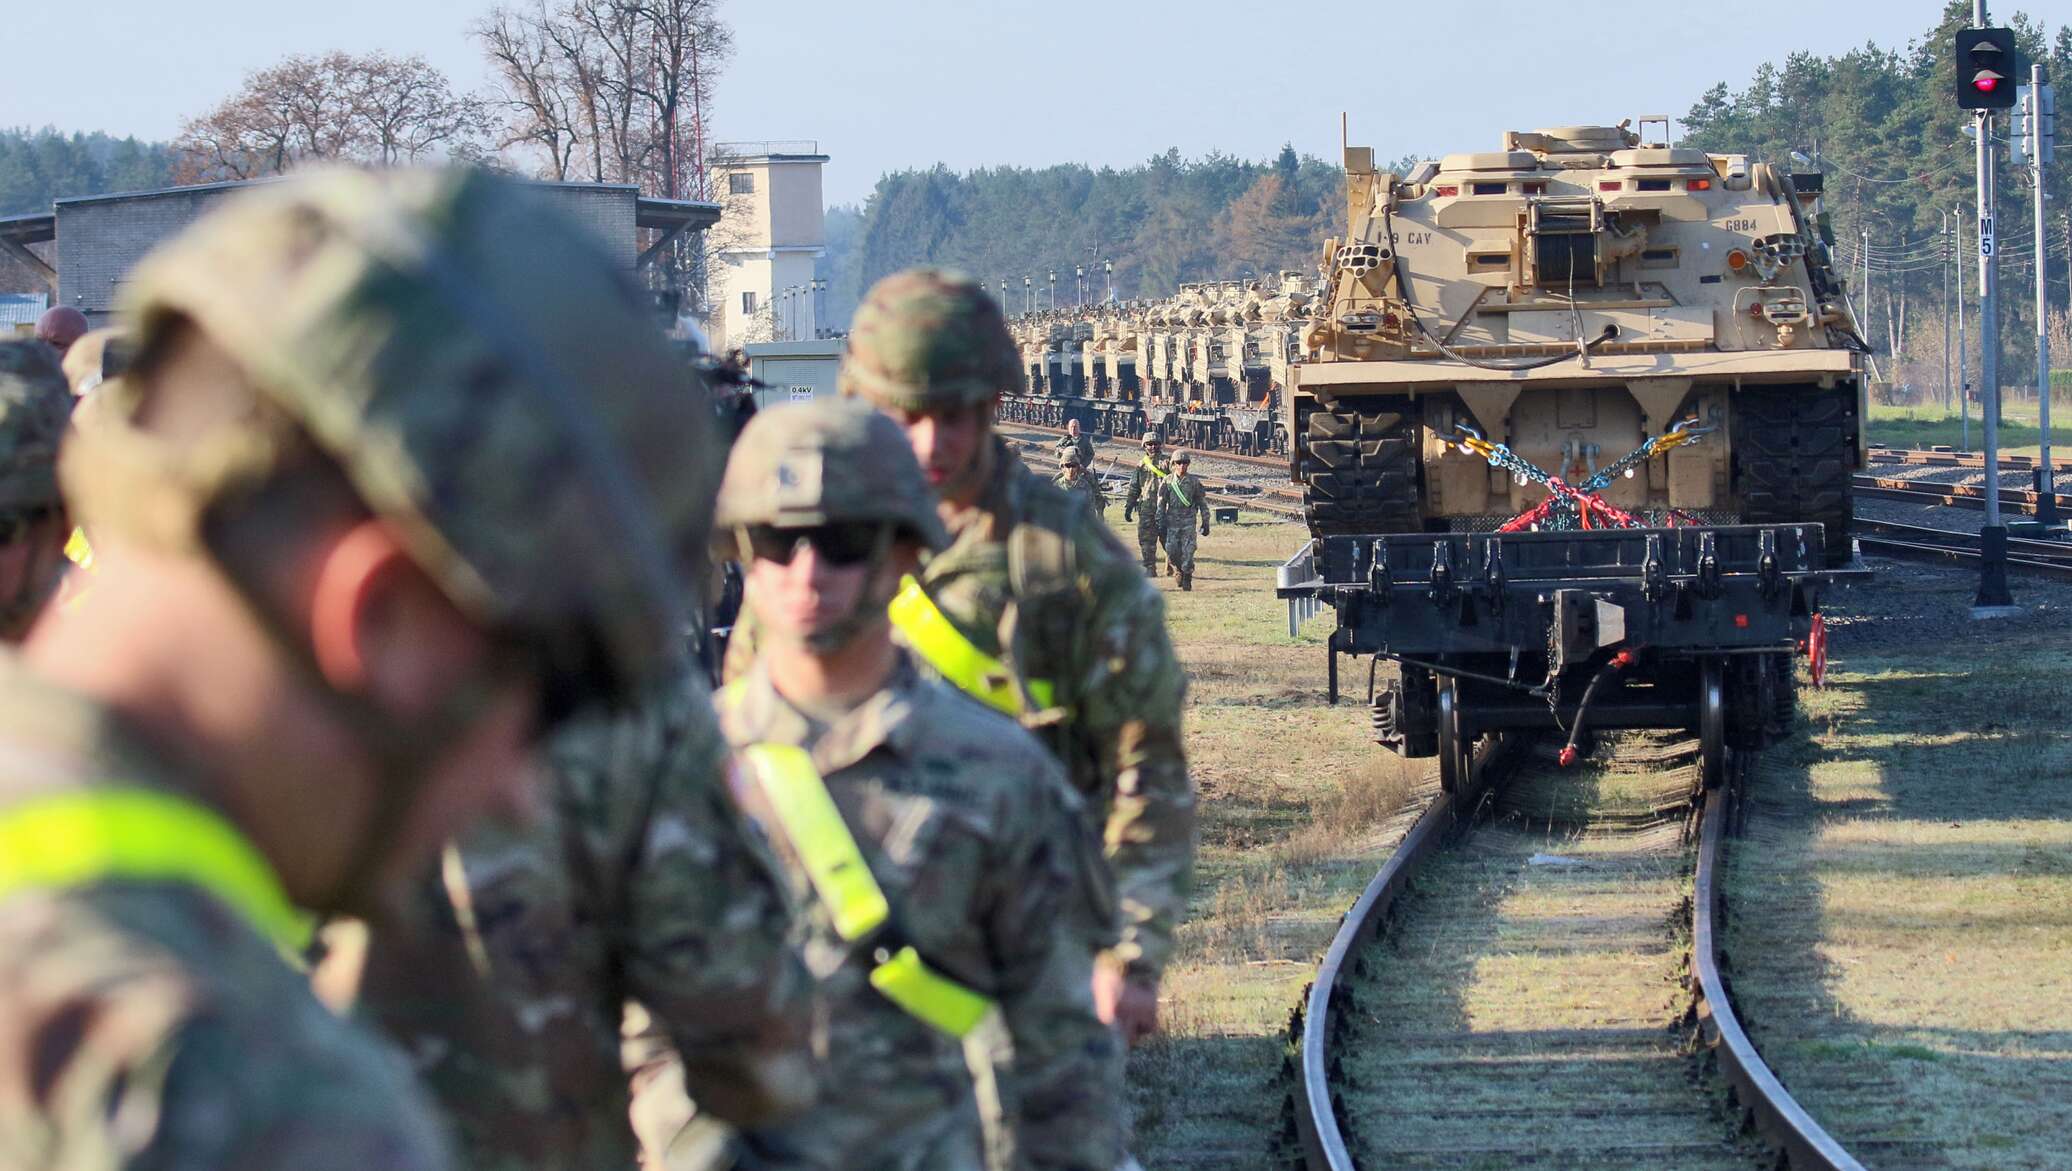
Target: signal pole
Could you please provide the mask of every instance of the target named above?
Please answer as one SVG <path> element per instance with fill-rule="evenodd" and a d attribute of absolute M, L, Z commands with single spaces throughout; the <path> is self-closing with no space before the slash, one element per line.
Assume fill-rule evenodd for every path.
<path fill-rule="evenodd" d="M 1962 433 L 1961 450 L 1968 454 L 1971 449 L 1968 407 L 1970 379 L 1966 338 L 1964 283 L 1965 279 L 1963 259 L 1965 253 L 1962 230 L 1961 208 L 1953 217 L 1954 251 L 1956 286 L 1957 348 L 1959 401 Z"/>
<path fill-rule="evenodd" d="M 1944 366 L 1943 377 L 1944 403 L 1948 401 L 1951 391 L 1950 312 L 1950 263 L 1951 257 L 1950 226 L 1948 212 L 1942 212 L 1943 223 L 1941 239 L 1942 260 L 1941 273 L 1943 288 L 1942 302 Z"/>
<path fill-rule="evenodd" d="M 2048 311 L 2046 275 L 2048 258 L 2045 219 L 2045 166 L 2050 148 L 2045 120 L 2052 104 L 2044 82 L 2044 72 L 2041 64 L 2032 63 L 2028 98 L 2027 117 L 2033 198 L 2037 377 L 2039 392 L 2039 417 L 2041 478 L 2038 484 L 2037 521 L 2046 527 L 2056 523 L 2055 479 L 2051 456 L 2051 397 L 2047 319 Z"/>
<path fill-rule="evenodd" d="M 1992 132 L 1994 121 L 1990 108 L 1976 111 L 1977 212 L 1981 286 L 1981 375 L 1984 457 L 1985 524 L 1981 531 L 1980 581 L 1972 613 L 1975 618 L 2001 617 L 2016 613 L 2007 584 L 2006 567 L 2007 531 L 2001 516 L 1999 492 L 1998 443 L 1999 392 L 1998 377 L 1997 257 L 1995 215 L 1995 163 Z M 1986 0 L 1974 0 L 1974 26 L 1986 29 Z"/>

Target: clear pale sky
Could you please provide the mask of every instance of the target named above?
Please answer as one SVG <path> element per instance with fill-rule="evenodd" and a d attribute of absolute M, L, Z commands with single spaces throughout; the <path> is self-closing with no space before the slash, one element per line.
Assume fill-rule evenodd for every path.
<path fill-rule="evenodd" d="M 817 139 L 832 159 L 825 176 L 828 202 L 860 202 L 883 171 L 945 162 L 953 168 L 1070 161 L 1125 166 L 1167 149 L 1265 159 L 1288 140 L 1303 152 L 1336 157 L 1339 110 L 1350 112 L 1353 143 L 1374 145 L 1380 158 L 1494 147 L 1501 130 L 1682 113 L 1713 82 L 1743 85 L 1756 65 L 1800 48 L 1828 55 L 1869 41 L 1900 48 L 1935 22 L 1941 0 L 1594 0 L 1564 5 L 1496 0 L 1343 4 L 1344 20 L 1319 25 L 1333 7 L 1238 0 L 1049 0 L 1043 3 L 723 0 L 737 43 L 711 115 L 714 139 Z M 325 4 L 271 0 L 109 0 L 69 5 L 32 2 L 10 6 L 8 63 L 0 73 L 0 123 L 162 138 L 236 88 L 244 74 L 289 54 L 339 49 L 421 53 L 466 89 L 488 84 L 487 70 L 467 29 L 489 0 L 363 0 Z M 2052 27 L 2072 21 L 2072 0 L 2028 0 L 2021 9 Z"/>

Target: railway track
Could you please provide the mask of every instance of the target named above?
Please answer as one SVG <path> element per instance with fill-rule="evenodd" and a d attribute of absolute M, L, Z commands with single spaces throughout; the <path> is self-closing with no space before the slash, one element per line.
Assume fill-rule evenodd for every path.
<path fill-rule="evenodd" d="M 1853 522 L 1860 546 L 1865 551 L 1906 559 L 1976 566 L 1980 556 L 1979 537 L 1975 534 L 1859 517 Z M 2058 542 L 2021 539 L 2009 539 L 2007 563 L 2008 571 L 2061 580 L 2072 580 L 2072 547 Z"/>
<path fill-rule="evenodd" d="M 1263 513 L 1283 519 L 1300 519 L 1303 515 L 1301 491 L 1291 486 L 1247 481 L 1196 472 L 1209 490 L 1208 497 L 1211 502 Z M 1063 434 L 1063 430 L 1019 424 L 1003 424 L 1003 436 L 1023 453 L 1048 457 L 1053 449 L 1048 444 L 1012 434 L 1016 430 Z M 1109 470 L 1127 474 L 1136 461 L 1098 450 L 1095 456 L 1096 470 Z M 1260 463 L 1280 468 L 1286 467 L 1282 461 L 1217 453 L 1203 453 L 1202 459 Z"/>
<path fill-rule="evenodd" d="M 1464 802 L 1440 795 L 1347 913 L 1299 1012 L 1289 1105 L 1292 1165 L 1315 1171 L 1381 1166 L 1507 1167 L 1512 1165 L 1731 1167 L 1855 1168 L 1859 1166 L 1786 1092 L 1741 1030 L 1716 953 L 1717 869 L 1740 778 L 1706 794 L 1695 788 L 1694 740 L 1625 733 L 1619 755 L 1591 779 L 1565 769 L 1549 784 L 1549 749 L 1524 737 L 1484 741 L 1474 761 L 1479 782 Z M 1691 1039 L 1728 1087 L 1725 1098 L 1692 1077 Z M 1689 956 L 1687 1011 L 1677 990 L 1685 945 Z M 1556 823 L 1573 830 L 1557 846 L 1551 840 Z"/>

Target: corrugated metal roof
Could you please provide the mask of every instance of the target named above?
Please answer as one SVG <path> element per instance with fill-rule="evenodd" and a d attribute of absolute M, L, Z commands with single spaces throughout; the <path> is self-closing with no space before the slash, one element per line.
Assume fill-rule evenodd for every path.
<path fill-rule="evenodd" d="M 8 293 L 0 295 L 0 329 L 24 324 L 33 326 L 48 307 L 48 299 L 46 294 L 21 294 Z"/>

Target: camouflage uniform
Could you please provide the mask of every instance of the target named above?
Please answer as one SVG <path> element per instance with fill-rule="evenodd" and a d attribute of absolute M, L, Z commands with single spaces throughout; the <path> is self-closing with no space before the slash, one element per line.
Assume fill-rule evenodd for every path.
<path fill-rule="evenodd" d="M 738 1123 L 760 1122 L 809 1105 L 813 1084 L 806 1039 L 809 981 L 787 944 L 791 911 L 759 833 L 744 824 L 720 781 L 722 745 L 704 684 L 692 677 L 628 716 L 591 718 L 558 734 L 547 750 L 552 772 L 540 823 L 521 829 L 486 824 L 459 840 L 419 888 L 409 927 L 395 923 L 373 939 L 361 995 L 366 1013 L 401 1041 L 457 1126 L 463 1164 L 471 1168 L 632 1167 L 636 1154 L 621 1054 L 623 1008 L 630 999 L 642 1007 L 644 1064 L 652 1070 L 681 1055 L 684 1082 L 703 1114 Z"/>
<path fill-rule="evenodd" d="M 1125 517 L 1134 512 L 1141 563 L 1146 574 L 1155 576 L 1158 571 L 1158 548 L 1163 529 L 1161 516 L 1162 494 L 1158 489 L 1168 471 L 1165 461 L 1147 445 L 1143 457 L 1133 469 L 1131 483 L 1125 501 Z"/>
<path fill-rule="evenodd" d="M 1167 634 L 1162 596 L 1133 566 L 1124 547 L 1084 507 L 1028 472 L 996 437 L 988 454 L 990 474 L 975 505 L 950 521 L 952 544 L 925 564 L 918 582 L 944 616 L 980 653 L 1000 659 L 1026 693 L 1030 681 L 1046 681 L 1056 690 L 1049 704 L 1024 705 L 1020 718 L 1059 757 L 1103 834 L 1105 852 L 1116 878 L 1121 938 L 1109 958 L 1135 981 L 1155 987 L 1171 951 L 1173 932 L 1184 910 L 1194 850 L 1195 797 L 1182 746 L 1180 712 L 1185 680 Z M 838 382 L 843 393 L 911 410 L 960 396 L 990 398 L 1021 385 L 1022 371 L 996 306 L 966 278 L 933 270 L 912 270 L 885 278 L 869 293 L 853 324 Z"/>
<path fill-rule="evenodd" d="M 1098 480 L 1093 473 L 1081 469 L 1075 477 L 1071 469 L 1081 466 L 1068 463 L 1067 468 L 1051 479 L 1051 485 L 1067 492 L 1084 496 L 1096 513 L 1104 510 L 1106 503 L 1101 494 Z"/>
<path fill-rule="evenodd" d="M 1068 434 L 1058 438 L 1054 445 L 1055 455 L 1061 464 L 1068 454 L 1076 453 L 1080 458 L 1081 466 L 1091 471 L 1094 467 L 1095 451 L 1092 439 L 1082 433 L 1078 438 Z"/>
<path fill-rule="evenodd" d="M 1176 457 L 1174 470 L 1160 487 L 1163 536 L 1169 559 L 1177 574 L 1179 588 L 1191 591 L 1198 525 L 1200 535 L 1207 536 L 1211 522 L 1205 487 L 1199 478 L 1184 470 L 1189 463 L 1184 454 Z"/>
<path fill-rule="evenodd" d="M 57 454 L 73 405 L 53 349 L 40 341 L 0 342 L 0 541 L 26 539 L 16 530 L 65 511 L 57 481 Z M 56 548 L 32 551 L 20 587 L 12 597 L 0 597 L 0 639 L 17 639 L 25 632 L 59 584 L 66 562 Z"/>
<path fill-rule="evenodd" d="M 680 665 L 673 647 L 686 607 L 668 569 L 676 554 L 704 546 L 711 480 L 681 469 L 708 459 L 709 438 L 631 291 L 586 234 L 511 185 L 474 172 L 341 172 L 308 175 L 237 197 L 147 258 L 125 290 L 147 354 L 169 328 L 189 322 L 249 375 L 255 407 L 167 437 L 137 424 L 137 389 L 119 381 L 95 424 L 68 439 L 60 470 L 67 496 L 87 525 L 173 558 L 211 559 L 200 520 L 220 503 L 280 483 L 305 451 L 332 463 L 363 506 L 401 536 L 411 561 L 471 623 L 538 657 L 540 691 L 624 699 Z M 267 857 L 199 794 L 215 788 L 200 750 L 175 765 L 106 707 L 37 682 L 28 666 L 0 666 L 0 1167 L 428 1169 L 447 1165 L 445 1142 L 396 1053 L 322 1007 L 280 955 L 307 936 Z M 401 729 L 378 750 L 393 765 L 370 790 L 373 826 L 414 812 Z M 562 377 L 561 364 L 590 353 L 610 356 L 581 383 Z M 348 724 L 373 755 L 383 728 L 371 721 Z M 350 848 L 378 860 L 388 844 L 373 833 Z M 223 562 L 233 589 L 258 588 Z M 434 738 L 417 751 L 445 752 L 451 741 Z"/>
<path fill-rule="evenodd" d="M 936 969 L 997 1001 L 1012 1043 L 1012 1066 L 998 1071 L 1000 1105 L 1024 1165 L 1037 1168 L 1112 1169 L 1121 1156 L 1119 1041 L 1095 1017 L 1091 997 L 1091 954 L 1078 923 L 1099 864 L 1078 803 L 1053 761 L 1012 724 L 904 664 L 883 691 L 834 719 L 806 714 L 784 701 L 760 668 L 721 692 L 721 724 L 735 747 L 769 742 L 807 748 L 888 897 L 900 909 L 902 930 Z M 979 1168 L 984 1156 L 978 1107 L 963 1045 L 910 1016 L 870 988 L 871 956 L 841 941 L 781 837 L 778 850 L 791 861 L 795 895 L 809 906 L 804 955 L 819 979 L 822 1106 L 787 1125 L 753 1131 L 747 1145 L 778 1166 L 905 1169 Z"/>
<path fill-rule="evenodd" d="M 1110 1169 L 1121 1159 L 1121 1047 L 1092 1004 L 1092 936 L 1114 919 L 1097 844 L 1057 763 L 1016 724 L 918 672 L 902 655 L 874 693 L 852 704 L 800 706 L 780 695 L 761 659 L 720 693 L 721 727 L 745 761 L 733 784 L 744 805 L 767 823 L 806 911 L 802 954 L 816 977 L 823 1105 L 792 1123 L 751 1130 L 744 1143 L 773 1165 L 824 1168 L 973 1169 L 986 1165 L 989 1139 L 1026 1168 Z M 885 525 L 922 548 L 945 543 L 932 496 L 898 426 L 860 402 L 830 400 L 774 410 L 747 429 L 729 465 L 716 520 L 725 529 Z M 818 779 L 888 907 L 872 923 L 839 928 L 835 909 L 810 879 L 810 866 L 844 865 L 823 834 L 809 839 L 770 788 L 757 756 L 774 748 L 804 749 Z M 928 1024 L 926 1007 L 874 982 L 902 945 L 940 976 L 991 1003 L 971 1025 Z M 770 638 L 803 638 L 804 653 L 827 655 L 868 639 L 889 647 L 882 595 L 863 593 L 851 613 L 808 632 L 767 632 Z M 864 569 L 866 581 L 886 582 L 883 544 Z M 981 1130 L 981 1097 L 994 1132 Z"/>

